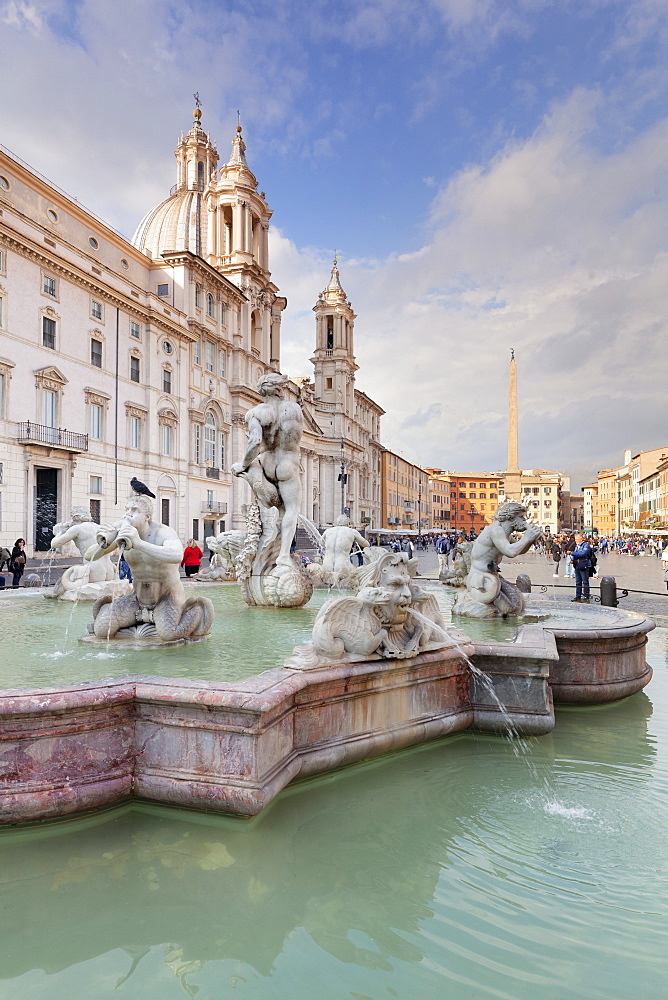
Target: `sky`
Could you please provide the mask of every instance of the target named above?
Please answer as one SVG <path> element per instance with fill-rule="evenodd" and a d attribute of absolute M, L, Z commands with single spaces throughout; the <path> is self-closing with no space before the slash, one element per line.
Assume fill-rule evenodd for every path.
<path fill-rule="evenodd" d="M 313 307 L 337 252 L 342 284 L 356 312 L 357 385 L 383 406 L 382 443 L 415 462 L 461 472 L 506 468 L 508 365 L 512 347 L 518 363 L 520 465 L 570 473 L 574 493 L 601 469 L 622 464 L 624 453 L 668 446 L 668 2 L 664 0 L 337 0 L 73 0 L 0 0 L 0 142 L 129 238 L 145 213 L 166 196 L 176 177 L 173 153 L 180 132 L 191 128 L 194 91 L 202 98 L 203 122 L 225 161 L 240 111 L 249 162 L 273 211 L 270 245 L 271 276 L 288 300 L 282 328 L 282 370 L 292 376 L 310 374 L 314 335 Z"/>

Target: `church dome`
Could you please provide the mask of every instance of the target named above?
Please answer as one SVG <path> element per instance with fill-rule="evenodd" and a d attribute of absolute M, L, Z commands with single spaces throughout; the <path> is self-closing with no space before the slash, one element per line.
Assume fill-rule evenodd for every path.
<path fill-rule="evenodd" d="M 161 256 L 164 251 L 189 251 L 199 256 L 205 256 L 207 251 L 207 216 L 206 193 L 215 175 L 218 153 L 208 134 L 201 128 L 201 112 L 198 105 L 193 113 L 193 126 L 186 135 L 181 135 L 175 154 L 177 165 L 177 182 L 170 192 L 170 196 L 149 212 L 140 223 L 131 241 L 140 251 L 148 253 L 155 258 Z"/>
<path fill-rule="evenodd" d="M 161 256 L 163 251 L 189 251 L 199 256 L 203 256 L 203 250 L 207 245 L 207 213 L 201 191 L 184 189 L 176 191 L 149 212 L 139 224 L 131 242 L 142 252 L 147 252 L 154 258 Z"/>

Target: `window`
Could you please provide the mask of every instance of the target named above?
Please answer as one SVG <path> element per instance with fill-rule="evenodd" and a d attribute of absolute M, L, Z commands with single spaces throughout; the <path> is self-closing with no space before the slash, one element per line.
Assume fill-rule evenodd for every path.
<path fill-rule="evenodd" d="M 490 493 L 490 499 L 495 499 L 497 498 L 497 494 L 495 493 Z"/>
<path fill-rule="evenodd" d="M 42 317 L 42 342 L 43 346 L 55 350 L 56 344 L 56 321 L 47 317 Z"/>
<path fill-rule="evenodd" d="M 0 328 L 2 328 L 4 324 L 4 296 L 0 293 Z"/>
<path fill-rule="evenodd" d="M 2 485 L 4 481 L 4 463 L 0 461 L 0 485 Z"/>
<path fill-rule="evenodd" d="M 222 431 L 220 434 L 220 468 L 223 469 L 225 468 L 226 442 L 226 436 Z"/>
<path fill-rule="evenodd" d="M 157 295 L 160 297 L 168 297 L 169 293 L 169 287 L 167 283 L 161 283 L 157 285 Z"/>
<path fill-rule="evenodd" d="M 480 499 L 486 499 L 486 493 L 480 493 L 479 495 Z"/>
<path fill-rule="evenodd" d="M 164 497 L 161 501 L 161 520 L 164 525 L 169 525 L 170 519 L 170 500 Z"/>
<path fill-rule="evenodd" d="M 98 476 L 90 476 L 90 487 L 89 492 L 95 494 L 102 494 L 102 477 Z"/>
<path fill-rule="evenodd" d="M 194 424 L 194 460 L 195 464 L 201 464 L 201 428 L 200 424 Z"/>
<path fill-rule="evenodd" d="M 130 328 L 130 333 L 132 337 L 136 339 L 140 339 L 141 335 L 141 328 L 139 323 L 135 321 L 131 321 Z"/>
<path fill-rule="evenodd" d="M 192 537 L 196 542 L 199 538 L 199 519 L 192 519 Z"/>
<path fill-rule="evenodd" d="M 45 388 L 42 392 L 42 423 L 48 427 L 57 427 L 57 392 Z"/>
<path fill-rule="evenodd" d="M 219 372 L 221 378 L 226 378 L 226 352 L 221 349 L 219 357 Z"/>
<path fill-rule="evenodd" d="M 57 293 L 56 279 L 44 273 L 43 278 L 43 290 L 44 294 L 48 295 L 55 298 Z"/>
<path fill-rule="evenodd" d="M 3 269 L 4 263 L 4 253 L 1 249 L 0 252 L 0 273 Z"/>
<path fill-rule="evenodd" d="M 166 456 L 171 456 L 173 449 L 173 438 L 172 427 L 167 424 L 162 424 L 162 453 Z"/>
<path fill-rule="evenodd" d="M 326 345 L 326 349 L 333 349 L 334 345 L 333 317 L 334 316 L 327 316 Z"/>
<path fill-rule="evenodd" d="M 141 419 L 137 416 L 131 416 L 129 422 L 129 446 L 134 449 L 141 449 Z"/>
<path fill-rule="evenodd" d="M 89 245 L 90 245 L 92 249 L 97 250 L 99 245 L 98 241 L 95 237 L 91 236 L 89 238 Z"/>
<path fill-rule="evenodd" d="M 99 368 L 102 368 L 102 342 L 92 337 L 91 342 L 91 364 Z"/>
<path fill-rule="evenodd" d="M 136 357 L 132 356 L 130 359 L 130 379 L 138 384 L 140 381 L 140 359 Z"/>
<path fill-rule="evenodd" d="M 479 483 L 479 489 L 484 489 L 486 488 L 486 484 L 484 483 Z"/>
<path fill-rule="evenodd" d="M 101 405 L 92 403 L 90 405 L 90 428 L 89 433 L 91 438 L 95 440 L 102 440 L 102 431 L 103 409 Z"/>
<path fill-rule="evenodd" d="M 201 357 L 200 342 L 198 341 L 193 343 L 193 363 L 197 365 L 201 365 Z"/>
<path fill-rule="evenodd" d="M 469 498 L 472 499 L 476 499 L 476 493 L 471 492 L 470 494 L 469 492 Z"/>
<path fill-rule="evenodd" d="M 165 368 L 163 371 L 163 392 L 171 394 L 172 388 L 172 374 L 170 370 Z"/>
<path fill-rule="evenodd" d="M 212 490 L 207 490 L 207 506 L 208 506 L 210 510 L 214 502 L 214 491 Z"/>
<path fill-rule="evenodd" d="M 5 403 L 5 375 L 0 372 L 0 419 L 4 419 Z"/>
<path fill-rule="evenodd" d="M 212 342 L 206 341 L 206 364 L 205 366 L 207 371 L 214 372 L 215 370 L 215 346 Z"/>
<path fill-rule="evenodd" d="M 209 293 L 207 296 L 207 306 L 206 311 L 208 316 L 214 317 L 215 313 L 215 309 L 213 296 Z"/>
<path fill-rule="evenodd" d="M 98 320 L 102 320 L 103 316 L 103 308 L 102 303 L 92 299 L 91 306 L 91 314 L 94 318 Z"/>
<path fill-rule="evenodd" d="M 551 494 L 551 487 L 547 486 L 545 487 L 544 488 L 544 493 L 547 495 Z"/>
<path fill-rule="evenodd" d="M 226 305 L 222 302 L 220 306 L 220 310 L 221 316 L 220 314 L 221 323 L 225 325 L 227 321 L 226 318 Z"/>
<path fill-rule="evenodd" d="M 173 352 L 173 347 L 170 341 L 164 341 L 162 345 L 163 352 L 170 356 Z"/>
<path fill-rule="evenodd" d="M 201 286 L 198 284 L 196 284 L 195 289 L 195 307 L 201 307 Z"/>
<path fill-rule="evenodd" d="M 204 433 L 204 458 L 205 464 L 210 464 L 215 467 L 217 426 L 214 413 L 210 410 L 206 413 Z"/>
<path fill-rule="evenodd" d="M 101 500 L 92 499 L 89 501 L 90 507 L 90 514 L 92 519 L 95 523 L 100 524 L 101 522 Z"/>
<path fill-rule="evenodd" d="M 333 378 L 329 377 L 327 378 L 326 379 L 326 389 L 332 390 L 333 386 Z"/>

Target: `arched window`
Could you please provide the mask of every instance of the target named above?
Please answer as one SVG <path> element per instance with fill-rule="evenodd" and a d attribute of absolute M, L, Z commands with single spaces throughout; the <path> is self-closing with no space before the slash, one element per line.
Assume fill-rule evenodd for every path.
<path fill-rule="evenodd" d="M 204 433 L 204 458 L 205 464 L 211 464 L 212 468 L 216 466 L 216 447 L 217 425 L 213 411 L 209 410 L 206 415 Z"/>
<path fill-rule="evenodd" d="M 207 315 L 211 317 L 215 317 L 215 307 L 213 295 L 209 294 L 207 296 Z"/>
<path fill-rule="evenodd" d="M 203 190 L 204 186 L 204 164 L 200 161 L 197 165 L 197 182 L 199 190 Z"/>

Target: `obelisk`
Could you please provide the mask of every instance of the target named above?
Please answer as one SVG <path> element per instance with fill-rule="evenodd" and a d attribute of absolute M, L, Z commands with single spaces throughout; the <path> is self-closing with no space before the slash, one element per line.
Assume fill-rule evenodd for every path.
<path fill-rule="evenodd" d="M 509 395 L 508 418 L 508 450 L 507 467 L 504 479 L 505 499 L 519 499 L 521 490 L 521 473 L 518 456 L 518 417 L 517 394 L 517 375 L 514 349 L 511 348 L 511 356 L 509 368 Z"/>

